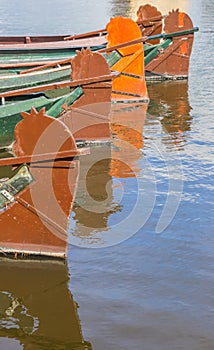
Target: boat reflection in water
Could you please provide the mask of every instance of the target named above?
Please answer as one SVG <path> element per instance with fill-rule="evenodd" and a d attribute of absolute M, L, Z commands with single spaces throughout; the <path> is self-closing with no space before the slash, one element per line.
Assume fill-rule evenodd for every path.
<path fill-rule="evenodd" d="M 142 156 L 142 150 L 144 145 L 143 134 L 143 129 L 146 117 L 147 107 L 148 109 L 148 103 L 134 104 L 126 104 L 117 104 L 113 105 L 112 109 L 111 122 L 111 130 L 113 137 L 112 157 L 111 162 L 111 168 L 110 172 L 112 176 L 120 178 L 136 177 L 140 170 L 139 164 L 139 160 Z"/>
<path fill-rule="evenodd" d="M 96 145 L 90 149 L 90 155 L 80 158 L 80 174 L 78 183 L 78 187 L 73 208 L 73 216 L 71 220 L 70 235 L 70 243 L 82 246 L 96 246 L 109 244 L 110 237 L 114 235 L 114 227 L 124 219 L 130 210 L 130 201 L 136 200 L 132 190 L 132 198 L 129 199 L 131 185 L 134 189 L 139 174 L 142 170 L 142 166 L 140 162 L 142 158 L 143 138 L 143 128 L 145 120 L 148 103 L 134 104 L 129 103 L 127 104 L 121 103 L 119 104 L 112 104 L 111 121 L 111 131 L 112 137 L 111 142 L 100 145 Z"/>
<path fill-rule="evenodd" d="M 186 143 L 185 132 L 190 130 L 191 126 L 192 118 L 191 113 L 191 107 L 189 103 L 188 90 L 188 81 L 184 80 L 179 81 L 170 81 L 148 84 L 148 88 L 149 96 L 151 97 L 147 115 L 147 124 L 160 121 L 162 126 L 163 131 L 166 133 L 166 136 L 162 138 L 164 143 L 169 144 L 171 143 L 180 149 L 183 148 L 184 144 Z"/>
<path fill-rule="evenodd" d="M 99 145 L 92 147 L 90 153 L 87 157 L 83 157 L 82 162 L 80 165 L 80 172 L 75 202 L 73 208 L 73 216 L 76 225 L 74 234 L 83 239 L 93 238 L 93 233 L 108 229 L 108 217 L 112 212 L 120 210 L 120 206 L 116 205 L 113 205 L 112 179 L 109 170 L 110 170 L 111 154 L 111 149 L 110 145 L 106 143 L 106 144 L 99 146 Z"/>
<path fill-rule="evenodd" d="M 78 307 L 73 298 L 68 288 L 68 270 L 66 264 L 60 261 L 32 261 L 16 260 L 1 258 L 0 263 L 0 274 L 1 278 L 0 289 L 0 347 L 6 349 L 42 349 L 47 348 L 51 349 L 92 350 L 91 345 L 83 339 L 80 322 L 77 310 Z"/>
<path fill-rule="evenodd" d="M 185 144 L 185 132 L 190 130 L 192 118 L 190 113 L 191 109 L 188 99 L 188 81 L 165 81 L 148 85 L 150 103 L 132 104 L 112 104 L 111 129 L 112 138 L 111 143 L 91 148 L 91 155 L 80 158 L 80 174 L 70 227 L 69 243 L 80 246 L 89 247 L 103 247 L 121 242 L 128 238 L 141 227 L 151 212 L 155 199 L 155 176 L 149 154 L 159 158 L 164 157 L 167 167 L 171 158 L 166 157 L 168 152 L 176 151 L 183 148 Z M 146 135 L 147 142 L 145 148 L 143 135 Z M 143 157 L 142 149 L 146 151 L 147 157 Z M 160 140 L 162 147 L 158 148 Z"/>

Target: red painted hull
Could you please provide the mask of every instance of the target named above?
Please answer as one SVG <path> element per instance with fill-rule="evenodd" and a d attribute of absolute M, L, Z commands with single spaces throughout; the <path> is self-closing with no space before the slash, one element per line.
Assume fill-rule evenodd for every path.
<path fill-rule="evenodd" d="M 69 217 L 72 208 L 75 195 L 78 178 L 79 166 L 79 161 L 73 159 L 70 163 L 68 167 L 56 168 L 47 164 L 43 166 L 39 165 L 29 167 L 34 180 L 29 186 L 18 195 L 18 200 L 8 205 L 6 209 L 0 212 L 1 235 L 0 242 L 1 251 L 5 253 L 39 255 L 65 258 L 67 254 L 67 249 Z M 28 208 L 35 207 L 38 213 L 36 214 Z M 26 206 L 20 203 L 26 203 Z"/>

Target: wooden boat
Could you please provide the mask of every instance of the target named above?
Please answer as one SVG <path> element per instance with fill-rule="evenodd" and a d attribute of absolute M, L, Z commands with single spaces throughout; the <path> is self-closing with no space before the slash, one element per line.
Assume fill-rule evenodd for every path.
<path fill-rule="evenodd" d="M 140 30 L 140 38 L 144 45 L 144 60 L 146 71 L 146 79 L 163 79 L 184 79 L 188 77 L 189 60 L 193 43 L 194 33 L 198 28 L 193 26 L 192 22 L 189 16 L 182 12 L 172 10 L 169 14 L 164 16 L 155 7 L 147 4 L 140 7 L 137 13 L 138 17 L 136 23 Z M 70 36 L 16 37 L 0 37 L 0 69 L 21 69 L 32 66 L 40 65 L 51 61 L 68 58 L 75 55 L 75 50 L 84 47 L 89 47 L 93 50 L 99 50 L 108 45 L 108 24 L 105 29 L 98 30 L 93 32 Z M 132 32 L 127 27 L 127 32 Z"/>
<path fill-rule="evenodd" d="M 158 80 L 173 79 L 186 79 L 188 78 L 190 58 L 194 39 L 194 32 L 198 30 L 198 27 L 194 28 L 190 17 L 177 9 L 170 12 L 168 16 L 165 17 L 164 22 L 164 33 L 160 36 L 164 39 L 158 43 L 153 45 L 146 43 L 144 47 L 145 57 L 145 69 L 147 80 L 153 79 Z M 150 38 L 154 37 L 156 36 L 152 36 Z"/>
<path fill-rule="evenodd" d="M 1 289 L 0 292 L 0 349 L 42 349 L 46 348 L 55 349 L 92 350 L 91 344 L 84 339 L 81 323 L 78 313 L 78 306 L 71 293 L 68 287 L 68 283 L 69 277 L 67 264 L 63 261 L 38 260 L 21 260 L 2 258 L 1 256 L 0 261 Z"/>
<path fill-rule="evenodd" d="M 187 79 L 188 77 L 190 57 L 194 38 L 194 33 L 198 31 L 198 27 L 194 27 L 191 19 L 188 14 L 179 11 L 179 9 L 173 10 L 164 16 L 156 7 L 149 4 L 144 5 L 140 6 L 137 12 L 137 18 L 136 22 L 141 30 L 142 40 L 144 44 L 144 54 L 145 76 L 146 80 Z M 103 35 L 107 34 L 107 27 L 105 29 L 76 36 L 71 36 L 64 39 L 67 40 L 69 39 L 74 40 L 99 35 Z M 109 38 L 106 36 L 107 42 Z"/>
<path fill-rule="evenodd" d="M 48 109 L 52 116 L 47 116 L 44 105 L 37 113 L 35 106 L 34 99 L 24 100 L 24 104 L 29 106 L 22 111 L 17 111 L 17 103 L 1 105 L 2 109 L 14 107 L 16 115 L 20 112 L 23 120 L 18 122 L 6 113 L 5 125 L 12 120 L 15 138 L 11 149 L 15 156 L 9 155 L 0 160 L 1 174 L 0 179 L 0 215 L 1 229 L 0 250 L 1 254 L 23 254 L 38 255 L 62 258 L 66 257 L 68 238 L 67 232 L 68 226 L 68 219 L 73 203 L 79 171 L 79 161 L 76 157 L 86 153 L 84 148 L 77 149 L 73 134 L 77 140 L 87 140 L 108 139 L 110 134 L 109 125 L 109 111 L 111 95 L 112 75 L 105 59 L 100 53 L 93 53 L 89 50 L 83 50 L 77 54 L 72 62 L 72 80 L 43 86 L 43 92 L 52 89 L 76 87 L 82 91 L 71 105 L 71 93 L 59 97 Z M 26 93 L 41 92 L 41 87 L 6 92 L 0 96 L 4 98 L 22 95 Z"/>
<path fill-rule="evenodd" d="M 143 44 L 141 41 L 141 33 L 137 24 L 129 18 L 117 17 L 112 19 L 111 19 L 107 26 L 107 33 L 108 44 L 106 49 L 98 51 L 105 57 L 112 72 L 116 72 L 120 74 L 113 80 L 112 93 L 112 101 L 119 100 L 135 100 L 148 101 L 148 97 L 145 79 L 143 55 L 144 57 Z M 1 85 L 0 92 L 0 96 L 9 96 L 9 94 L 1 94 L 1 91 L 7 90 L 12 87 L 17 89 L 34 85 L 39 86 L 44 79 L 49 79 L 56 80 L 56 74 L 62 79 L 62 74 L 68 75 L 72 74 L 73 60 L 75 61 L 76 56 L 72 59 L 70 58 L 66 60 L 55 61 L 41 66 L 23 71 L 20 74 L 8 76 L 0 78 Z M 100 73 L 102 76 L 102 67 L 98 67 Z M 139 40 L 139 42 L 132 44 L 134 40 Z M 60 64 L 61 68 L 58 67 Z"/>
<path fill-rule="evenodd" d="M 89 50 L 81 50 L 72 61 L 71 79 L 60 82 L 4 92 L 0 94 L 3 103 L 0 107 L 0 146 L 5 147 L 10 145 L 14 138 L 14 129 L 18 121 L 21 120 L 20 112 L 30 112 L 32 106 L 39 110 L 44 107 L 46 108 L 46 113 L 51 116 L 63 120 L 72 132 L 74 136 L 75 140 L 104 140 L 110 138 L 110 130 L 109 125 L 112 84 L 112 80 L 116 75 L 111 73 L 108 65 L 103 55 L 97 53 L 93 53 Z"/>
<path fill-rule="evenodd" d="M 79 170 L 79 161 L 77 157 L 88 152 L 87 148 L 78 150 L 75 141 L 71 132 L 62 121 L 46 115 L 44 108 L 37 112 L 33 107 L 30 113 L 25 112 L 21 113 L 23 120 L 18 123 L 15 128 L 15 141 L 12 146 L 12 154 L 8 155 L 3 153 L 3 157 L 0 161 L 0 220 L 1 226 L 0 253 L 5 254 L 47 256 L 57 258 L 65 258 L 67 254 L 68 231 L 68 220 L 75 196 Z"/>

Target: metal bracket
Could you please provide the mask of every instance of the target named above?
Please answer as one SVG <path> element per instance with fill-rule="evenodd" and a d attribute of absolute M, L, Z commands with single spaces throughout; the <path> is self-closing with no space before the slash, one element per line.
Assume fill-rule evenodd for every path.
<path fill-rule="evenodd" d="M 15 201 L 14 195 L 13 197 L 8 191 L 4 189 L 5 190 L 1 190 L 0 192 L 8 201 L 12 203 L 13 202 Z"/>

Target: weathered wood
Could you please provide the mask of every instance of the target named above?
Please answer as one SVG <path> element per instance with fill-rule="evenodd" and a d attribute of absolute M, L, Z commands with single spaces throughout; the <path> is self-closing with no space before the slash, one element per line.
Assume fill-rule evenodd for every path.
<path fill-rule="evenodd" d="M 38 154 L 21 156 L 17 157 L 6 158 L 0 159 L 0 166 L 13 165 L 17 165 L 25 163 L 35 164 L 44 163 L 52 161 L 56 161 L 63 158 L 68 158 L 89 154 L 91 149 L 87 148 L 82 148 L 75 150 L 62 151 L 64 152 L 48 153 Z"/>
<path fill-rule="evenodd" d="M 46 64 L 40 65 L 37 67 L 32 68 L 30 69 L 24 70 L 20 72 L 21 76 L 23 74 L 27 74 L 33 72 L 35 72 L 39 70 L 46 69 L 50 67 L 53 67 L 66 64 L 69 63 L 71 63 L 72 59 L 73 58 L 67 58 L 69 59 L 55 61 L 47 63 Z"/>
<path fill-rule="evenodd" d="M 184 40 L 188 40 L 185 38 L 183 39 L 181 39 L 169 46 L 167 50 L 166 50 L 155 60 L 153 60 L 145 66 L 145 69 L 148 71 L 152 71 L 172 54 L 172 53 L 176 51 L 178 47 L 179 47 L 183 44 Z"/>
<path fill-rule="evenodd" d="M 0 51 L 5 52 L 21 50 L 25 50 L 31 52 L 40 50 L 54 50 L 52 49 L 59 50 L 59 51 L 63 49 L 72 50 L 78 50 L 76 49 L 91 47 L 89 48 L 100 46 L 106 44 L 106 40 L 105 37 L 99 36 L 98 37 L 86 38 L 81 39 L 77 40 L 73 40 L 66 41 L 64 40 L 60 41 L 32 43 L 26 43 L 4 44 L 0 44 Z"/>
<path fill-rule="evenodd" d="M 65 42 L 66 41 L 69 40 L 73 40 L 85 38 L 89 37 L 98 36 L 106 35 L 107 31 L 105 27 L 104 29 L 103 29 L 92 31 L 85 33 L 79 34 L 75 34 L 70 36 L 64 37 Z"/>
<path fill-rule="evenodd" d="M 118 73 L 117 72 L 113 72 L 113 73 L 96 77 L 90 78 L 81 79 L 72 81 L 68 81 L 50 84 L 44 85 L 28 88 L 0 93 L 0 98 L 6 97 L 17 96 L 25 94 L 33 93 L 51 90 L 67 88 L 73 88 L 79 86 L 84 86 L 102 82 L 105 82 L 113 79 L 117 77 Z"/>
<path fill-rule="evenodd" d="M 16 73 L 0 76 L 0 94 L 8 91 L 32 87 L 37 86 L 44 84 L 57 82 L 69 79 L 71 72 L 71 67 L 67 65 L 65 66 L 50 68 L 50 67 L 44 70 L 38 71 L 33 71 L 27 74 L 22 75 L 20 74 L 14 74 Z"/>
<path fill-rule="evenodd" d="M 137 22 L 142 32 L 142 36 L 148 36 L 152 35 L 159 34 L 162 32 L 163 22 L 162 24 L 163 17 L 160 11 L 158 11 L 157 7 L 153 6 L 149 4 L 145 4 L 145 5 L 140 6 L 137 12 L 137 17 L 138 15 Z M 151 41 L 153 45 L 160 43 L 160 39 L 158 38 Z"/>
<path fill-rule="evenodd" d="M 7 181 L 2 180 L 0 188 L 0 196 L 5 198 L 6 202 L 4 206 L 4 210 L 0 212 L 1 226 L 3 234 L 1 237 L 1 251 L 7 251 L 30 254 L 65 258 L 67 253 L 68 227 L 68 219 L 74 199 L 77 183 L 79 166 L 76 156 L 81 154 L 77 149 L 74 139 L 69 129 L 60 121 L 46 115 L 44 109 L 38 112 L 33 107 L 30 113 L 22 113 L 23 120 L 16 125 L 15 132 L 16 141 L 13 145 L 14 158 L 6 158 L 2 159 L 0 165 L 15 165 L 33 161 L 33 166 L 30 170 L 31 181 L 23 188 L 14 193 L 14 186 L 16 187 L 19 180 L 22 181 L 22 172 L 16 181 L 12 181 L 13 176 Z M 71 161 L 71 167 L 61 167 L 47 166 L 47 160 L 54 160 L 58 161 L 66 159 Z M 34 155 L 35 149 L 38 150 L 38 154 Z M 45 163 L 39 163 L 43 161 L 44 159 Z"/>
<path fill-rule="evenodd" d="M 110 68 L 121 73 L 119 77 L 112 81 L 113 99 L 120 101 L 134 98 L 148 101 L 147 87 L 145 82 L 144 61 L 144 52 L 141 33 L 137 23 L 128 18 L 116 17 L 111 19 L 107 26 L 108 36 L 107 34 L 108 44 L 107 50 L 115 49 L 116 47 L 122 57 Z"/>

